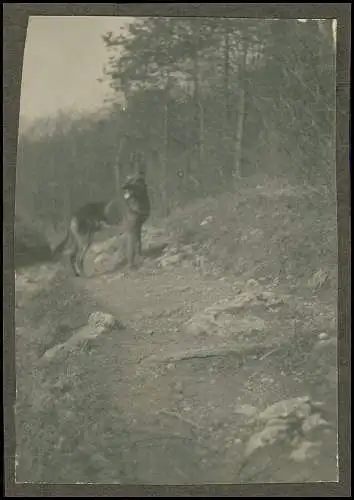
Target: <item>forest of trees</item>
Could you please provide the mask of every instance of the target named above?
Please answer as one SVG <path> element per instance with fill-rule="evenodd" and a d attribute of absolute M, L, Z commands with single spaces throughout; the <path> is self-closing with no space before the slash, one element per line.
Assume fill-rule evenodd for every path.
<path fill-rule="evenodd" d="M 211 18 L 189 18 L 137 18 L 124 35 L 106 33 L 102 38 L 107 50 L 107 61 L 102 78 L 108 80 L 114 95 L 108 112 L 99 116 L 58 116 L 49 128 L 49 123 L 37 123 L 19 137 L 17 181 L 17 210 L 49 224 L 60 223 L 77 205 L 93 199 L 108 198 L 116 194 L 120 177 L 129 171 L 131 155 L 138 151 L 144 154 L 147 165 L 147 176 L 155 213 L 165 215 L 174 207 L 195 198 L 237 188 L 237 183 L 252 175 L 283 176 L 294 182 L 323 183 L 333 187 L 335 172 L 335 47 L 331 21 L 312 21 Z"/>

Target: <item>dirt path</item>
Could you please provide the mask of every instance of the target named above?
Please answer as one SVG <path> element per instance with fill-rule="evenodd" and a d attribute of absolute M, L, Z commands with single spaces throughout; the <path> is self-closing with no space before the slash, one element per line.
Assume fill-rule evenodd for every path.
<path fill-rule="evenodd" d="M 325 376 L 335 356 L 324 357 L 318 366 L 319 353 L 313 349 L 320 331 L 336 331 L 332 324 L 333 308 L 317 300 L 297 295 L 298 290 L 259 283 L 256 291 L 249 293 L 250 302 L 239 308 L 236 301 L 247 295 L 248 284 L 244 280 L 204 275 L 201 270 L 175 265 L 172 269 L 158 267 L 156 261 L 148 259 L 138 270 L 129 273 L 94 274 L 88 279 L 75 279 L 59 269 L 33 269 L 28 277 L 17 278 L 17 297 L 20 307 L 16 318 L 19 396 L 17 414 L 18 436 L 22 455 L 19 473 L 22 481 L 71 482 L 171 484 L 224 483 L 275 481 L 281 482 L 312 481 L 335 476 L 336 458 L 333 453 L 336 439 L 335 428 L 324 440 L 321 434 L 315 439 L 324 444 L 320 456 L 293 463 L 288 459 L 292 449 L 288 441 L 262 449 L 244 467 L 244 456 L 248 441 L 259 428 L 252 420 L 256 412 L 261 412 L 276 403 L 305 396 L 324 402 L 330 421 L 335 422 L 336 390 L 330 388 Z M 69 339 L 84 325 L 93 310 L 112 314 L 124 326 L 103 334 L 77 349 L 50 362 L 43 362 L 42 357 L 46 350 Z M 226 309 L 213 326 L 213 318 L 198 334 L 186 327 L 194 317 L 203 326 L 203 313 L 219 304 Z M 299 324 L 297 337 L 294 332 L 294 322 Z"/>
<path fill-rule="evenodd" d="M 89 293 L 106 309 L 121 320 L 126 325 L 137 332 L 135 348 L 146 353 L 155 351 L 158 345 L 160 351 L 180 347 L 186 340 L 191 348 L 191 337 L 187 338 L 183 335 L 182 326 L 193 314 L 225 298 L 233 298 L 239 290 L 237 286 L 223 279 L 214 279 L 202 277 L 198 273 L 183 269 L 161 270 L 158 273 L 142 269 L 126 275 L 122 273 L 106 278 L 93 278 L 85 282 L 85 286 Z"/>
<path fill-rule="evenodd" d="M 138 454 L 144 465 L 139 475 L 141 481 L 145 478 L 150 483 L 154 477 L 157 482 L 206 482 L 218 459 L 214 449 L 213 461 L 209 456 L 213 446 L 203 438 L 203 433 L 210 434 L 209 425 L 198 417 L 188 415 L 193 412 L 187 401 L 188 397 L 205 378 L 196 381 L 192 372 L 183 374 L 170 363 L 144 363 L 151 355 L 161 359 L 177 353 L 200 347 L 200 341 L 191 338 L 183 330 L 183 325 L 192 315 L 219 300 L 234 297 L 237 288 L 224 280 L 206 279 L 188 270 L 162 270 L 157 273 L 142 268 L 128 275 L 119 274 L 106 278 L 93 278 L 85 282 L 84 287 L 102 307 L 104 311 L 109 312 L 119 319 L 127 328 L 119 333 L 119 338 L 108 347 L 119 350 L 120 382 L 113 390 L 120 402 L 120 409 L 137 428 L 145 427 L 152 440 L 156 434 L 166 435 L 166 443 L 162 446 L 160 458 L 154 445 L 154 455 L 144 459 L 144 452 L 141 448 Z M 205 374 L 212 373 L 204 366 Z M 147 462 L 151 464 L 150 470 L 146 469 Z"/>
<path fill-rule="evenodd" d="M 133 273 L 91 278 L 83 283 L 86 289 L 101 306 L 103 310 L 114 315 L 127 327 L 115 340 L 107 345 L 107 360 L 116 349 L 120 372 L 120 380 L 111 390 L 119 402 L 120 411 L 138 431 L 144 426 L 150 436 L 148 450 L 141 449 L 132 455 L 141 465 L 136 472 L 137 481 L 182 482 L 238 481 L 243 437 L 242 430 L 248 423 L 250 417 L 247 408 L 264 408 L 279 400 L 308 394 L 310 387 L 304 377 L 282 371 L 282 363 L 267 351 L 248 356 L 236 356 L 231 352 L 219 357 L 165 361 L 182 353 L 187 354 L 203 347 L 216 347 L 215 338 L 191 335 L 185 331 L 185 323 L 193 315 L 221 301 L 234 299 L 240 291 L 240 284 L 224 278 L 209 278 L 189 269 L 157 270 L 142 268 Z M 278 481 L 302 476 L 305 481 L 322 474 L 326 467 L 331 475 L 334 466 L 330 459 L 328 464 L 322 464 L 320 473 L 316 462 L 302 469 L 285 463 L 281 472 L 275 467 L 272 473 Z M 289 319 L 293 315 L 281 312 L 276 325 L 284 331 L 270 332 L 275 342 L 281 344 L 281 338 L 289 334 Z M 160 454 L 151 451 L 153 436 L 162 432 L 167 437 Z M 255 342 L 251 335 L 244 340 L 251 345 Z M 261 474 L 258 464 L 252 474 Z M 243 480 L 250 479 L 249 470 Z M 170 437 L 175 435 L 177 442 Z"/>

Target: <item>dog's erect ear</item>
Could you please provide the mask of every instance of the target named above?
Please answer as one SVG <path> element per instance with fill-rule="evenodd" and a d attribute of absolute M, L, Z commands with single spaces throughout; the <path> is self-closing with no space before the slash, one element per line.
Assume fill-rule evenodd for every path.
<path fill-rule="evenodd" d="M 127 176 L 122 184 L 121 189 L 125 190 L 130 188 L 131 185 L 134 184 L 135 180 L 136 180 L 134 174 L 133 176 L 132 174 Z"/>
<path fill-rule="evenodd" d="M 127 177 L 122 185 L 122 189 L 125 190 L 133 189 L 137 186 L 141 184 L 142 181 L 145 182 L 145 174 L 143 173 L 138 172 L 127 176 Z"/>

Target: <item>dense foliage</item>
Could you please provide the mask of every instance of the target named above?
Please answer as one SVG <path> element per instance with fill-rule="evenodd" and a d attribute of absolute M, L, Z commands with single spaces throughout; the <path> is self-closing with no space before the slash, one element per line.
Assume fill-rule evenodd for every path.
<path fill-rule="evenodd" d="M 144 18 L 135 20 L 121 36 L 109 33 L 102 36 L 109 56 L 103 75 L 114 91 L 109 112 L 100 116 L 58 117 L 50 131 L 47 124 L 39 124 L 20 137 L 18 164 L 18 210 L 24 210 L 51 223 L 62 220 L 78 204 L 94 198 L 107 198 L 114 195 L 120 176 L 129 169 L 131 154 L 140 150 L 146 158 L 148 179 L 156 212 L 165 213 L 176 204 L 182 204 L 192 198 L 236 187 L 239 178 L 257 174 L 283 176 L 296 181 L 333 185 L 335 157 L 335 54 L 331 21 L 316 21 L 202 18 Z"/>

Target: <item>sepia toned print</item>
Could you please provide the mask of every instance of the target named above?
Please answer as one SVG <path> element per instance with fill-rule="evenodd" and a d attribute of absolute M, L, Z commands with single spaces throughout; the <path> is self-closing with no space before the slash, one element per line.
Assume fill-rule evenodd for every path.
<path fill-rule="evenodd" d="M 115 18 L 111 17 L 31 17 L 27 33 L 22 84 L 17 167 L 15 241 L 16 283 L 16 481 L 20 483 L 148 484 L 297 483 L 338 480 L 337 447 L 337 245 L 335 165 L 335 84 L 336 22 L 331 20 L 286 20 L 190 17 Z"/>

